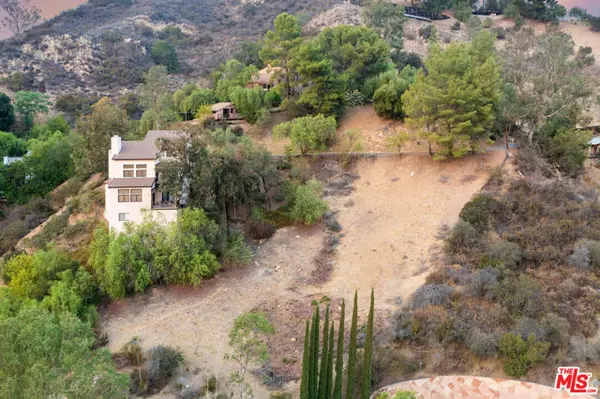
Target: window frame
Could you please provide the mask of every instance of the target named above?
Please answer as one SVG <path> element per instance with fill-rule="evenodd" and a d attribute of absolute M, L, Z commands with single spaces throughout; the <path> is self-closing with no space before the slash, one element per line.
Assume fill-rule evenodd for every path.
<path fill-rule="evenodd" d="M 130 189 L 118 189 L 117 192 L 117 198 L 119 203 L 126 203 L 130 202 Z"/>
<path fill-rule="evenodd" d="M 143 192 L 143 190 L 141 189 L 131 189 L 130 192 L 130 198 L 129 196 L 130 201 L 128 201 L 134 203 L 138 203 L 142 202 Z"/>

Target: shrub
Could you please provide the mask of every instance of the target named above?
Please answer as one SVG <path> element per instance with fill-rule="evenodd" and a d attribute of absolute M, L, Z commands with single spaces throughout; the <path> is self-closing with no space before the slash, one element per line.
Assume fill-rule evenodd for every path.
<path fill-rule="evenodd" d="M 322 188 L 320 183 L 315 180 L 310 180 L 305 185 L 301 185 L 296 188 L 295 197 L 290 212 L 290 217 L 296 221 L 301 221 L 307 225 L 311 225 L 316 221 L 323 217 L 329 206 L 320 197 Z"/>
<path fill-rule="evenodd" d="M 574 336 L 570 338 L 569 344 L 569 348 L 567 360 L 571 361 L 575 363 L 584 363 L 588 362 L 597 363 L 600 359 L 600 346 L 598 343 L 592 344 L 588 343 L 587 339 L 582 336 Z"/>
<path fill-rule="evenodd" d="M 532 318 L 536 318 L 546 312 L 546 301 L 540 285 L 536 280 L 531 277 L 522 274 L 519 278 L 509 278 L 502 281 L 494 290 L 499 299 L 501 304 L 506 307 L 511 314 L 519 316 L 524 315 Z"/>
<path fill-rule="evenodd" d="M 480 330 L 476 327 L 471 334 L 468 342 L 469 348 L 477 357 L 481 358 L 495 356 L 497 347 L 497 339 L 495 335 L 485 333 Z"/>
<path fill-rule="evenodd" d="M 258 240 L 267 239 L 273 236 L 276 231 L 274 224 L 264 219 L 251 219 L 248 224 L 247 228 L 249 236 L 254 240 Z"/>
<path fill-rule="evenodd" d="M 366 104 L 366 99 L 364 95 L 359 91 L 357 90 L 353 90 L 355 91 L 345 93 L 344 102 L 345 107 L 349 107 L 348 108 L 361 106 Z"/>
<path fill-rule="evenodd" d="M 569 257 L 569 262 L 571 265 L 583 270 L 588 270 L 591 266 L 595 269 L 600 269 L 600 242 L 588 239 L 584 239 L 577 241 L 573 254 Z"/>
<path fill-rule="evenodd" d="M 163 386 L 174 373 L 181 364 L 183 364 L 184 358 L 181 351 L 164 345 L 158 345 L 149 350 L 147 363 L 148 377 L 150 384 L 155 387 Z"/>
<path fill-rule="evenodd" d="M 418 35 L 422 38 L 426 40 L 428 40 L 432 35 L 434 31 L 434 28 L 432 24 L 428 24 L 426 25 L 421 27 L 418 31 Z"/>
<path fill-rule="evenodd" d="M 502 27 L 496 27 L 492 30 L 495 32 L 497 40 L 504 40 L 506 37 L 506 29 Z"/>
<path fill-rule="evenodd" d="M 179 71 L 179 64 L 176 51 L 174 47 L 168 42 L 164 40 L 159 40 L 154 43 L 151 50 L 151 56 L 154 62 L 158 65 L 162 65 L 166 66 L 169 73 L 175 73 Z"/>
<path fill-rule="evenodd" d="M 469 223 L 480 232 L 488 228 L 489 216 L 494 200 L 493 198 L 488 195 L 483 194 L 479 194 L 464 206 L 459 215 L 461 219 Z"/>
<path fill-rule="evenodd" d="M 451 30 L 454 31 L 459 31 L 461 29 L 461 25 L 460 21 L 456 21 L 451 27 Z"/>
<path fill-rule="evenodd" d="M 463 5 L 458 7 L 455 11 L 455 18 L 461 22 L 465 22 L 472 18 L 472 8 L 469 4 L 465 4 Z"/>
<path fill-rule="evenodd" d="M 244 265 L 248 264 L 251 260 L 253 255 L 250 248 L 245 241 L 242 233 L 238 231 L 233 231 L 230 235 L 228 242 L 228 246 L 223 255 L 226 264 L 231 265 Z"/>
<path fill-rule="evenodd" d="M 529 367 L 545 360 L 551 343 L 543 342 L 539 342 L 534 335 L 530 335 L 527 340 L 523 340 L 520 336 L 510 333 L 506 333 L 501 338 L 498 345 L 498 350 L 504 359 L 504 370 L 506 374 L 512 377 L 521 377 L 525 375 Z"/>
<path fill-rule="evenodd" d="M 452 287 L 446 284 L 429 284 L 421 287 L 412 295 L 410 303 L 412 308 L 415 309 L 423 308 L 431 306 L 437 306 L 444 305 L 448 302 L 451 295 L 454 291 Z"/>
<path fill-rule="evenodd" d="M 493 291 L 498 283 L 498 277 L 500 273 L 498 270 L 490 267 L 486 267 L 485 269 L 478 270 L 477 272 L 471 275 L 470 281 L 467 287 L 467 291 L 470 295 L 478 297 L 482 297 L 484 296 L 489 297 L 493 295 Z"/>
<path fill-rule="evenodd" d="M 478 234 L 474 227 L 468 222 L 461 220 L 453 228 L 446 242 L 447 249 L 452 253 L 458 253 L 466 249 L 474 247 L 478 244 Z"/>
<path fill-rule="evenodd" d="M 513 269 L 518 265 L 521 260 L 523 256 L 520 247 L 515 243 L 507 241 L 502 241 L 492 244 L 490 247 L 487 254 L 490 259 L 498 261 L 508 268 Z"/>
<path fill-rule="evenodd" d="M 486 17 L 483 22 L 483 27 L 487 29 L 493 27 L 494 23 L 493 19 L 489 17 Z"/>

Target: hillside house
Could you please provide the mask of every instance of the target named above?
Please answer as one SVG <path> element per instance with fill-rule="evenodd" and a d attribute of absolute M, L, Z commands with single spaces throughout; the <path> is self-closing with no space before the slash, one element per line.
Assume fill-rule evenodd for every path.
<path fill-rule="evenodd" d="M 176 219 L 180 203 L 170 193 L 161 191 L 159 177 L 156 171 L 156 167 L 167 154 L 160 154 L 156 141 L 161 138 L 173 138 L 184 134 L 178 131 L 149 131 L 144 139 L 140 141 L 123 141 L 120 136 L 112 136 L 111 141 L 111 147 L 108 154 L 109 166 L 109 178 L 105 185 L 105 217 L 109 223 L 109 227 L 117 232 L 123 231 L 125 222 L 141 223 L 143 219 L 145 212 L 149 211 L 160 220 L 168 222 Z"/>
<path fill-rule="evenodd" d="M 273 67 L 269 65 L 257 73 L 250 82 L 247 83 L 247 88 L 251 89 L 256 87 L 260 87 L 267 91 L 274 87 L 283 82 L 284 78 L 285 72 L 284 68 L 278 67 Z"/>
<path fill-rule="evenodd" d="M 589 143 L 590 149 L 590 156 L 591 158 L 595 158 L 599 156 L 600 154 L 600 136 L 596 136 L 591 139 Z"/>
<path fill-rule="evenodd" d="M 237 112 L 234 104 L 230 102 L 223 102 L 212 105 L 211 109 L 213 117 L 215 120 L 219 121 L 223 120 L 224 121 L 237 120 L 242 119 L 240 115 Z"/>

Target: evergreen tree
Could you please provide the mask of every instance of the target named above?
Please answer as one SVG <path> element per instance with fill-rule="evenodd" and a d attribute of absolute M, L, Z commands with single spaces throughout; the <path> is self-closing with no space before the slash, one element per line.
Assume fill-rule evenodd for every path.
<path fill-rule="evenodd" d="M 371 391 L 371 368 L 373 344 L 374 304 L 374 292 L 372 288 L 371 295 L 370 310 L 369 310 L 365 343 L 363 367 L 362 374 L 363 378 L 361 399 L 368 399 Z"/>
<path fill-rule="evenodd" d="M 355 397 L 356 383 L 356 357 L 357 335 L 357 315 L 358 311 L 357 296 L 357 292 L 355 291 L 353 312 L 352 315 L 352 321 L 350 333 L 349 353 L 347 369 L 347 384 L 346 397 L 350 399 Z"/>
<path fill-rule="evenodd" d="M 311 369 L 309 384 L 309 399 L 317 398 L 318 394 L 318 383 L 319 367 L 318 369 L 319 361 L 319 324 L 320 318 L 318 305 L 317 304 L 313 317 L 313 321 L 311 329 L 311 341 L 310 362 L 310 371 Z"/>
<path fill-rule="evenodd" d="M 311 341 L 310 336 L 309 326 L 309 322 L 307 319 L 306 323 L 306 327 L 304 339 L 304 344 L 302 366 L 302 374 L 300 392 L 300 399 L 308 399 L 308 395 L 310 375 L 310 369 L 309 356 L 311 348 L 310 345 Z"/>
<path fill-rule="evenodd" d="M 14 108 L 11 103 L 11 99 L 5 94 L 0 92 L 0 131 L 9 131 L 14 123 L 15 119 Z"/>
<path fill-rule="evenodd" d="M 334 350 L 335 330 L 334 323 L 332 320 L 329 335 L 329 343 L 328 354 L 327 371 L 326 376 L 327 374 L 326 389 L 326 399 L 332 399 L 333 379 L 333 356 Z"/>
<path fill-rule="evenodd" d="M 325 319 L 323 326 L 323 340 L 321 360 L 319 374 L 319 390 L 318 395 L 319 399 L 328 399 L 327 390 L 327 368 L 329 361 L 328 357 L 329 355 L 328 349 L 329 345 L 329 313 L 330 309 L 328 304 L 326 308 Z"/>
<path fill-rule="evenodd" d="M 337 344 L 335 374 L 335 380 L 333 394 L 333 399 L 342 399 L 342 390 L 343 368 L 344 344 L 344 334 L 345 312 L 345 301 L 342 301 L 341 310 L 341 314 L 339 324 L 338 339 Z"/>

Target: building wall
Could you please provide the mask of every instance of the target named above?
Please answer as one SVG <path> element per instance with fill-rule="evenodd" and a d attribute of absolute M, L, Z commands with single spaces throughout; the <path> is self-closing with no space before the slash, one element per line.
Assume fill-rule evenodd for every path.
<path fill-rule="evenodd" d="M 124 178 L 123 170 L 124 171 L 123 165 L 136 165 L 145 164 L 146 166 L 147 173 L 146 177 L 156 177 L 155 172 L 155 168 L 156 160 L 115 160 L 109 159 L 109 178 Z"/>
<path fill-rule="evenodd" d="M 108 188 L 107 185 L 106 190 L 105 215 L 111 229 L 114 229 L 117 233 L 122 231 L 124 227 L 124 222 L 119 220 L 119 214 L 124 213 L 128 214 L 128 221 L 135 223 L 139 223 L 143 221 L 143 210 L 151 210 L 152 190 L 150 187 L 142 188 L 142 202 L 118 202 L 118 188 Z"/>
<path fill-rule="evenodd" d="M 154 219 L 162 223 L 169 223 L 177 220 L 178 213 L 177 209 L 162 210 L 158 210 L 154 209 L 153 211 L 152 209 L 152 215 Z"/>

